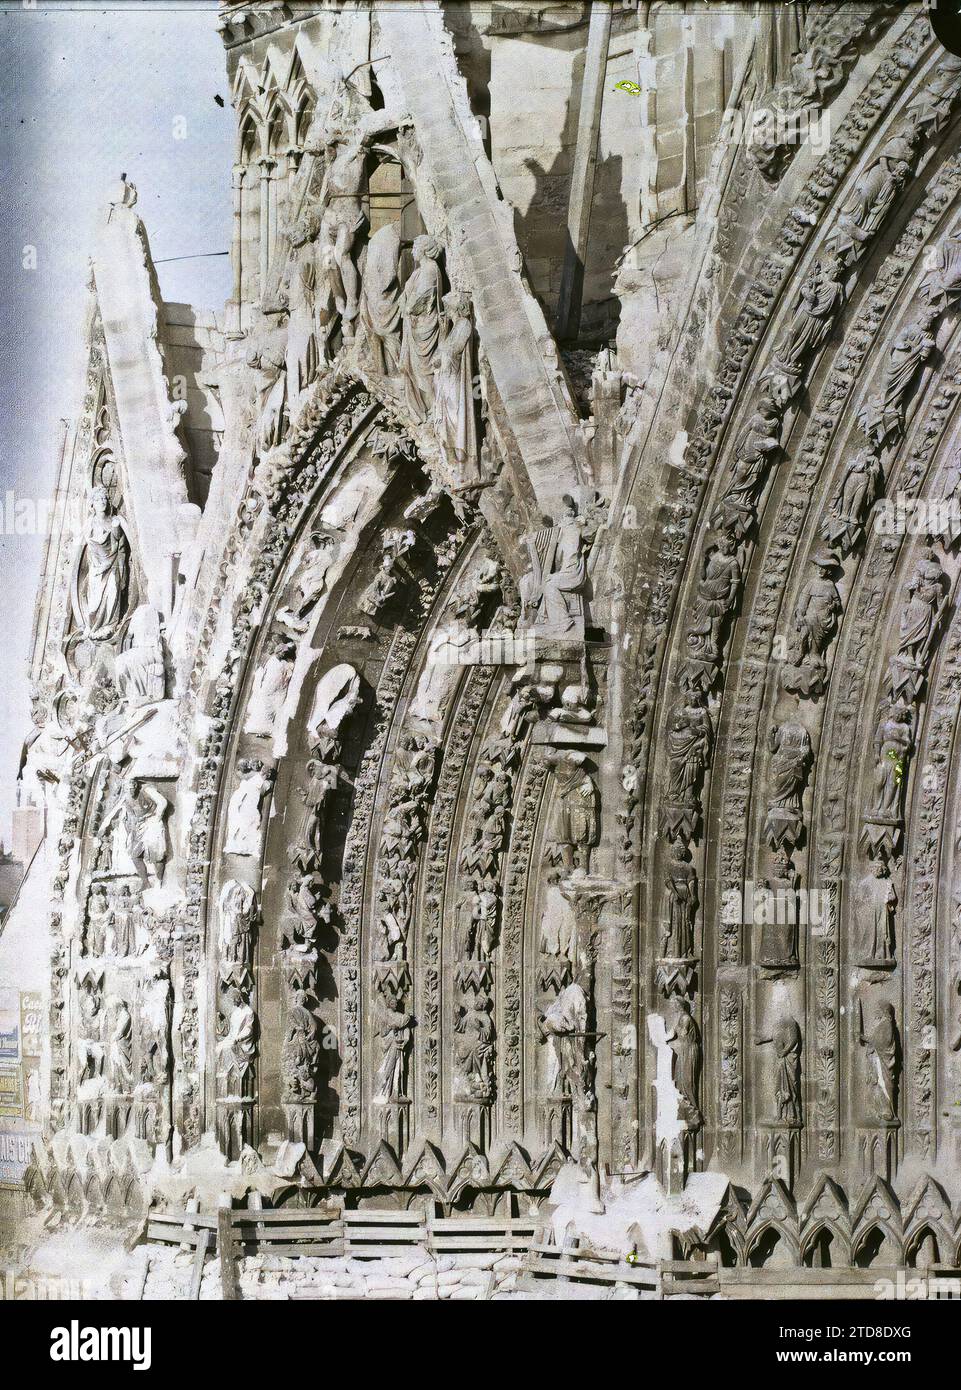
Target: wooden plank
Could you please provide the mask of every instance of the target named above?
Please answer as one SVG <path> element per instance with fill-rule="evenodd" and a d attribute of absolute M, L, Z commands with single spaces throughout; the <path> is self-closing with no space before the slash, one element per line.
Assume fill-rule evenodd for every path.
<path fill-rule="evenodd" d="M 218 1249 L 220 1260 L 221 1292 L 224 1301 L 236 1301 L 240 1299 L 239 1285 L 233 1243 L 231 1209 L 223 1206 L 218 1213 Z"/>
<path fill-rule="evenodd" d="M 402 1247 L 398 1245 L 365 1245 L 361 1246 L 349 1245 L 346 1254 L 352 1258 L 372 1258 L 388 1256 L 394 1256 L 411 1247 Z"/>
<path fill-rule="evenodd" d="M 342 1243 L 320 1245 L 308 1242 L 292 1244 L 264 1245 L 252 1244 L 234 1248 L 237 1254 L 245 1255 L 274 1255 L 280 1257 L 291 1257 L 304 1256 L 322 1258 L 341 1258 L 349 1253 Z"/>
<path fill-rule="evenodd" d="M 148 1220 L 153 1223 L 168 1225 L 179 1230 L 185 1226 L 211 1229 L 216 1231 L 218 1223 L 216 1215 L 209 1213 L 190 1212 L 190 1213 L 153 1212 L 149 1213 Z"/>
<path fill-rule="evenodd" d="M 397 1212 L 386 1210 L 361 1209 L 359 1210 L 344 1210 L 342 1214 L 344 1221 L 350 1224 L 361 1224 L 368 1223 L 380 1225 L 389 1224 L 420 1226 L 424 1224 L 424 1219 L 419 1213 Z"/>
<path fill-rule="evenodd" d="M 459 1216 L 457 1217 L 430 1217 L 428 1223 L 432 1230 L 469 1230 L 474 1229 L 496 1231 L 536 1231 L 543 1224 L 540 1219 L 508 1218 L 500 1220 L 477 1216 Z"/>
<path fill-rule="evenodd" d="M 605 1283 L 629 1283 L 647 1287 L 657 1287 L 658 1279 L 656 1273 L 630 1266 L 619 1268 L 606 1264 L 561 1259 L 545 1265 L 530 1265 L 524 1272 L 548 1278 L 564 1278 Z"/>
<path fill-rule="evenodd" d="M 303 1224 L 277 1225 L 261 1228 L 259 1223 L 245 1223 L 233 1226 L 236 1241 L 247 1243 L 255 1241 L 268 1247 L 274 1240 L 309 1239 L 319 1242 L 326 1239 L 335 1240 L 343 1240 L 343 1230 L 339 1225 L 330 1227 L 312 1228 Z"/>
<path fill-rule="evenodd" d="M 280 1223 L 286 1224 L 321 1225 L 333 1222 L 340 1222 L 342 1214 L 338 1208 L 296 1209 L 278 1208 L 280 1209 L 264 1209 L 260 1211 L 244 1210 L 236 1210 L 231 1213 L 234 1226 L 256 1223 L 268 1225 Z"/>
<path fill-rule="evenodd" d="M 147 1240 L 162 1243 L 178 1245 L 186 1249 L 195 1249 L 202 1232 L 185 1232 L 180 1229 L 174 1229 L 164 1226 L 154 1227 L 151 1223 L 147 1229 Z"/>
<path fill-rule="evenodd" d="M 197 1236 L 195 1256 L 192 1271 L 189 1297 L 191 1301 L 198 1301 L 200 1297 L 203 1269 L 211 1238 L 211 1233 L 206 1229 L 202 1229 Z"/>
<path fill-rule="evenodd" d="M 508 1247 L 513 1245 L 514 1249 L 526 1250 L 526 1244 L 520 1240 L 512 1242 L 503 1238 L 480 1236 L 439 1236 L 434 1235 L 431 1241 L 431 1247 L 439 1252 L 455 1252 L 484 1251 L 509 1253 Z"/>
<path fill-rule="evenodd" d="M 664 1260 L 659 1263 L 664 1273 L 680 1274 L 688 1273 L 705 1275 L 716 1272 L 718 1265 L 717 1255 L 711 1255 L 707 1259 L 699 1261 L 695 1260 L 688 1261 L 678 1260 Z"/>

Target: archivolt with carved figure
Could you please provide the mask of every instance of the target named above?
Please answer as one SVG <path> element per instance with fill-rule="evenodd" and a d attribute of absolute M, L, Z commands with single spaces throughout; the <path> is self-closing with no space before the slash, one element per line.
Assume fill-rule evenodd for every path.
<path fill-rule="evenodd" d="M 168 388 L 169 306 L 157 301 L 134 189 L 116 190 L 94 262 L 87 398 L 60 486 L 86 507 L 84 526 L 47 561 L 34 666 L 38 709 L 23 784 L 47 799 L 51 1033 L 47 1125 L 27 1182 L 38 1205 L 122 1213 L 192 1194 L 505 1218 L 534 1211 L 668 1258 L 707 1257 L 742 1284 L 761 1266 L 829 1269 L 958 1264 L 961 923 L 957 525 L 926 531 L 876 522 L 890 500 L 957 502 L 961 62 L 943 54 L 920 8 L 880 5 L 794 24 L 744 9 L 717 77 L 717 108 L 687 112 L 713 132 L 711 161 L 660 202 L 672 165 L 657 128 L 639 241 L 596 287 L 606 248 L 595 223 L 577 276 L 533 212 L 510 216 L 526 176 L 505 131 L 515 30 L 484 20 L 489 86 L 483 84 L 473 5 L 445 30 L 440 11 L 373 4 L 360 13 L 327 7 L 268 26 L 248 5 L 226 6 L 224 31 L 238 120 L 232 299 L 201 345 L 221 429 L 215 468 L 199 470 Z M 724 143 L 720 124 L 728 112 L 830 117 L 824 148 L 758 119 L 753 143 Z M 628 10 L 613 22 L 666 63 L 671 52 L 662 18 Z M 590 69 L 607 40 L 592 8 L 570 27 Z M 581 114 L 577 143 L 619 130 L 606 100 Z M 518 11 L 516 31 L 550 54 L 558 38 Z M 615 100 L 635 114 L 647 90 L 625 77 Z M 649 256 L 664 257 L 664 293 L 652 302 Z M 118 283 L 140 295 L 117 315 Z"/>

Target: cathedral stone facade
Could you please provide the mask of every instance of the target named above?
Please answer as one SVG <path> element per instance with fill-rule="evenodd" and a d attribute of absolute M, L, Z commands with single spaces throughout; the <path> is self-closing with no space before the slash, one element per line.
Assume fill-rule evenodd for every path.
<path fill-rule="evenodd" d="M 29 960 L 46 1009 L 42 1130 L 23 1181 L 31 1218 L 129 1223 L 188 1201 L 490 1216 L 559 1212 L 586 1238 L 620 1223 L 656 1257 L 715 1257 L 722 1278 L 770 1292 L 818 1272 L 957 1265 L 961 1257 L 961 620 L 955 599 L 961 534 L 961 158 L 961 63 L 938 44 L 922 5 L 371 3 L 223 4 L 221 26 L 236 123 L 231 301 L 214 311 L 161 300 L 133 185 L 112 191 L 92 259 L 84 407 L 61 452 L 56 526 L 41 579 L 21 801 L 45 808 L 46 835 L 0 941 L 4 970 Z"/>

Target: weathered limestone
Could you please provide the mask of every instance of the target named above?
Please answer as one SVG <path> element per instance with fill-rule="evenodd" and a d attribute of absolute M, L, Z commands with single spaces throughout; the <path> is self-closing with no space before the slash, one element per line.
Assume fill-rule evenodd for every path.
<path fill-rule="evenodd" d="M 42 1132 L 24 1178 L 24 1203 L 67 1224 L 104 1209 L 131 1226 L 144 1212 L 309 1211 L 334 1254 L 292 1258 L 261 1242 L 236 1268 L 241 1297 L 481 1301 L 530 1295 L 540 1255 L 608 1262 L 604 1297 L 670 1296 L 669 1261 L 704 1256 L 703 1297 L 804 1289 L 826 1298 L 870 1288 L 877 1267 L 956 1267 L 961 1206 L 959 854 L 956 731 L 961 715 L 956 401 L 961 65 L 939 51 L 920 6 L 724 14 L 572 7 L 374 4 L 367 9 L 224 7 L 223 29 L 240 140 L 234 186 L 234 297 L 223 313 L 158 303 L 145 239 L 125 184 L 107 207 L 93 275 L 83 411 L 61 449 L 57 530 L 46 555 L 32 668 L 36 711 L 21 782 L 47 832 L 0 939 L 0 968 L 45 997 Z M 150 1266 L 117 1258 L 116 1286 L 151 1297 L 222 1297 L 233 1266 L 149 1245 Z M 566 224 L 583 276 L 579 337 L 564 280 L 564 353 L 554 338 Z M 359 1227 L 370 1214 L 385 1246 L 368 1260 Z"/>

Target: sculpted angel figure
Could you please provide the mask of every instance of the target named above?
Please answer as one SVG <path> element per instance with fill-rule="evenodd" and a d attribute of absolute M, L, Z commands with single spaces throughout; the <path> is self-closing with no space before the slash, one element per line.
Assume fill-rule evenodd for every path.
<path fill-rule="evenodd" d="M 85 635 L 93 640 L 103 640 L 111 636 L 126 610 L 129 580 L 130 548 L 123 519 L 111 509 L 106 488 L 98 485 L 91 489 L 88 515 L 73 582 L 72 599 L 74 619 Z"/>

